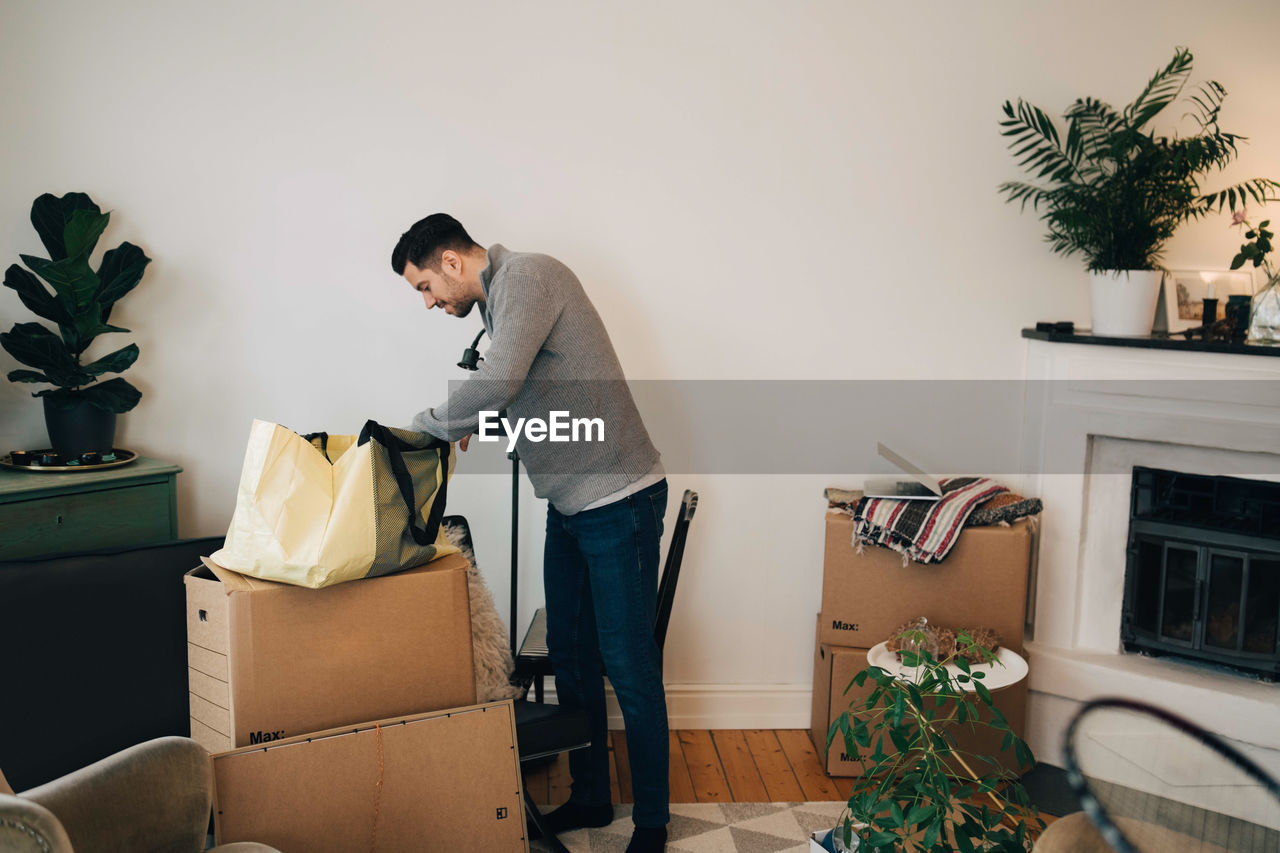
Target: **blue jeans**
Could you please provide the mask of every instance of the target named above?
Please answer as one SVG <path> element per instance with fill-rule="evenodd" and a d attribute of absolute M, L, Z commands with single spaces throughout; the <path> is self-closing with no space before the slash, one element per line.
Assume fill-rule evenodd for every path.
<path fill-rule="evenodd" d="M 632 817 L 636 826 L 661 827 L 669 822 L 668 721 L 659 654 L 653 634 L 656 607 L 659 555 L 668 488 L 665 479 L 634 494 L 602 507 L 566 517 L 549 505 L 544 554 L 544 579 L 547 613 L 547 643 L 554 672 L 558 701 L 562 706 L 587 708 L 592 717 L 592 746 L 569 753 L 572 781 L 570 801 L 586 806 L 599 806 L 611 802 L 606 707 L 602 664 L 615 691 L 624 719 L 635 803 Z"/>

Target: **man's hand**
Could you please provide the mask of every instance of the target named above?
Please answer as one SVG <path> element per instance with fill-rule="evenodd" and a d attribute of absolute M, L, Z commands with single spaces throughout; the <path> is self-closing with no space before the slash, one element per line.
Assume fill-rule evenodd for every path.
<path fill-rule="evenodd" d="M 457 447 L 458 446 L 459 451 L 463 452 L 467 451 L 472 434 L 468 434 L 459 440 Z"/>

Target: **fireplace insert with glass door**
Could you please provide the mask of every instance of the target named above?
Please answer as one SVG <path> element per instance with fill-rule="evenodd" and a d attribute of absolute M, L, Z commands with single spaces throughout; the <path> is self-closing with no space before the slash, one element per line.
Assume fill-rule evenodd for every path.
<path fill-rule="evenodd" d="M 1280 483 L 1230 477 L 1198 475 L 1148 468 L 1134 467 L 1121 637 L 1126 651 L 1179 656 L 1227 666 L 1274 681 L 1280 672 L 1280 657 L 1277 653 L 1277 626 L 1280 621 Z"/>

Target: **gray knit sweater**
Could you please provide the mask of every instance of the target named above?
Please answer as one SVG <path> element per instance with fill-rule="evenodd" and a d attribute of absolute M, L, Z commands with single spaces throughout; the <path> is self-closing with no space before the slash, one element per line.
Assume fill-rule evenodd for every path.
<path fill-rule="evenodd" d="M 549 420 L 551 412 L 568 412 L 568 418 L 600 419 L 603 423 L 603 440 L 586 441 L 587 430 L 580 431 L 578 442 L 531 441 L 522 431 L 515 444 L 538 497 L 545 498 L 562 514 L 573 515 L 592 502 L 629 486 L 650 472 L 659 461 L 659 453 L 650 441 L 603 323 L 574 273 L 556 259 L 541 254 L 515 253 L 497 244 L 488 249 L 488 264 L 480 274 L 485 300 L 479 305 L 491 342 L 478 371 L 454 390 L 444 404 L 417 414 L 412 428 L 452 442 L 477 431 L 479 412 L 505 410 L 513 425 L 518 417 Z"/>

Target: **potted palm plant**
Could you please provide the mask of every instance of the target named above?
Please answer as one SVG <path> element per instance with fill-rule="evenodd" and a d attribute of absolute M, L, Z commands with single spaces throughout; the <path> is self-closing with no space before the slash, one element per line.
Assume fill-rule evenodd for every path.
<path fill-rule="evenodd" d="M 1078 99 L 1064 114 L 1065 135 L 1045 111 L 1020 99 L 1003 105 L 1002 131 L 1017 161 L 1038 183 L 1007 181 L 998 188 L 1008 201 L 1032 206 L 1048 225 L 1047 239 L 1055 254 L 1083 256 L 1090 277 L 1092 330 L 1095 334 L 1150 335 L 1162 275 L 1160 265 L 1162 250 L 1179 225 L 1227 206 L 1232 210 L 1251 199 L 1261 204 L 1274 199 L 1275 181 L 1258 177 L 1212 192 L 1202 192 L 1201 178 L 1233 162 L 1245 137 L 1220 130 L 1218 117 L 1227 91 L 1214 80 L 1199 85 L 1186 99 L 1195 131 L 1187 135 L 1159 135 L 1149 127 L 1164 109 L 1184 95 L 1194 59 L 1188 48 L 1177 48 L 1170 64 L 1158 70 L 1133 102 L 1120 111 L 1095 98 Z"/>
<path fill-rule="evenodd" d="M 17 292 L 23 304 L 39 317 L 55 325 L 57 332 L 38 322 L 18 323 L 0 337 L 0 346 L 26 368 L 7 373 L 9 381 L 53 385 L 32 395 L 42 397 L 51 446 L 60 456 L 73 458 L 87 452 L 108 453 L 112 452 L 117 414 L 134 409 L 142 394 L 123 378 L 96 381 L 104 374 L 122 372 L 134 363 L 140 350 L 132 343 L 86 363 L 85 353 L 100 334 L 130 331 L 108 323 L 115 304 L 138 284 L 150 259 L 136 245 L 126 242 L 104 254 L 96 271 L 90 264 L 90 257 L 110 218 L 84 193 L 69 193 L 59 198 L 47 193 L 34 200 L 30 218 L 50 258 L 20 255 L 27 269 L 15 263 L 6 270 L 3 284 Z"/>

